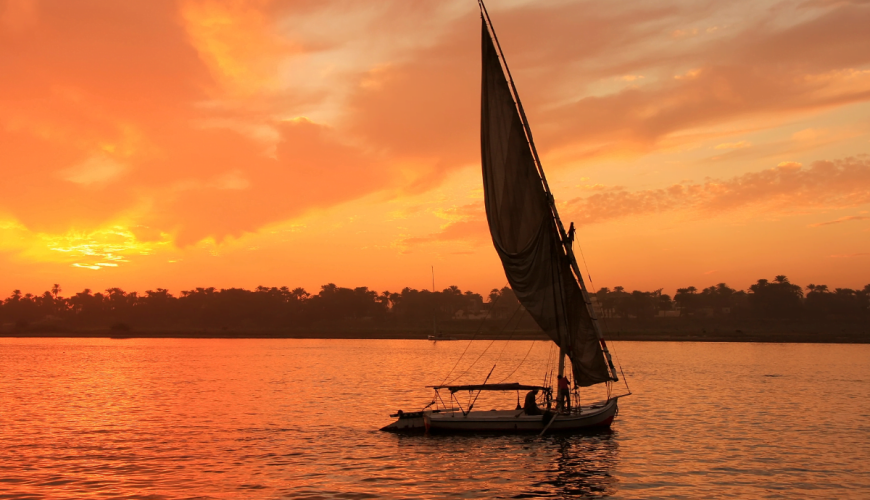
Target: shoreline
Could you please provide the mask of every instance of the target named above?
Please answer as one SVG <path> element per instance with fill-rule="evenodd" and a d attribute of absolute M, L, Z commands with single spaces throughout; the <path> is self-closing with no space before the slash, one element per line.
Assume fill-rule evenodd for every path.
<path fill-rule="evenodd" d="M 430 332 L 377 330 L 367 331 L 323 331 L 317 332 L 271 331 L 132 331 L 87 330 L 83 331 L 20 332 L 0 332 L 0 338 L 106 338 L 119 340 L 130 339 L 326 339 L 349 340 L 427 340 Z M 870 335 L 865 333 L 835 334 L 799 333 L 795 332 L 730 334 L 674 332 L 615 332 L 605 336 L 606 341 L 659 342 L 731 342 L 754 343 L 816 343 L 839 344 L 870 344 Z M 549 337 L 540 332 L 527 331 L 510 334 L 483 332 L 444 332 L 445 339 L 436 339 L 435 342 L 463 341 L 472 339 L 485 341 L 520 340 L 535 340 L 548 341 Z"/>

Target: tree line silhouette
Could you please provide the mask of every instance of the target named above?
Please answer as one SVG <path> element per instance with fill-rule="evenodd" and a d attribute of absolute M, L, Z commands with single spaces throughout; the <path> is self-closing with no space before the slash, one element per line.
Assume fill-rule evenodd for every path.
<path fill-rule="evenodd" d="M 12 324 L 15 329 L 58 327 L 99 327 L 126 330 L 133 327 L 218 328 L 246 329 L 307 327 L 325 324 L 382 324 L 390 322 L 405 324 L 444 322 L 449 320 L 478 317 L 486 306 L 481 295 L 452 286 L 438 292 L 406 288 L 398 293 L 386 291 L 379 293 L 366 287 L 346 288 L 330 283 L 322 286 L 318 294 L 311 294 L 303 288 L 273 287 L 260 286 L 253 290 L 234 288 L 225 289 L 205 288 L 183 291 L 177 296 L 162 288 L 147 291 L 143 294 L 112 288 L 94 294 L 89 288 L 68 297 L 61 296 L 61 286 L 56 284 L 41 295 L 23 294 L 17 289 L 0 304 L 0 323 Z M 494 302 L 504 292 L 494 289 L 488 298 Z M 507 289 L 507 295 L 514 295 Z"/>
<path fill-rule="evenodd" d="M 430 328 L 489 318 L 496 320 L 508 318 L 527 328 L 535 328 L 510 288 L 494 289 L 486 296 L 452 286 L 440 291 L 405 288 L 398 293 L 373 291 L 366 287 L 346 288 L 331 283 L 322 286 L 318 293 L 312 294 L 301 288 L 259 286 L 255 290 L 203 288 L 185 291 L 176 296 L 161 288 L 140 294 L 115 288 L 95 293 L 87 289 L 68 297 L 61 296 L 62 288 L 57 284 L 41 295 L 23 294 L 18 289 L 0 303 L 0 326 L 7 330 L 58 330 L 82 328 L 100 328 L 126 331 L 132 328 L 197 329 L 275 329 L 397 327 Z M 811 284 L 804 287 L 790 283 L 786 276 L 780 275 L 771 281 L 760 279 L 745 290 L 736 290 L 722 283 L 700 290 L 692 286 L 678 289 L 673 298 L 659 290 L 626 292 L 624 287 L 602 288 L 591 295 L 598 314 L 604 317 L 649 320 L 664 316 L 699 317 L 843 319 L 870 319 L 870 284 L 859 290 L 844 288 L 829 290 L 827 286 Z"/>
<path fill-rule="evenodd" d="M 723 282 L 699 291 L 693 286 L 678 289 L 672 299 L 660 289 L 652 292 L 635 291 L 628 293 L 622 287 L 602 288 L 594 294 L 603 316 L 625 318 L 649 318 L 672 315 L 683 317 L 687 316 L 757 318 L 781 319 L 786 318 L 838 319 L 855 318 L 870 318 L 870 284 L 859 290 L 847 288 L 837 288 L 832 291 L 825 285 L 808 284 L 805 288 L 791 283 L 785 275 L 778 275 L 773 280 L 759 279 L 745 290 L 735 290 Z"/>

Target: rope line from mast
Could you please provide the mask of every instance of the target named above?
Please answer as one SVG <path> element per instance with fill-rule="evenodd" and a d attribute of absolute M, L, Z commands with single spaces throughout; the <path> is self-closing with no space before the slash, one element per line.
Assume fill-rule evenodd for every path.
<path fill-rule="evenodd" d="M 488 350 L 496 341 L 494 338 L 490 343 L 480 354 L 470 366 L 464 371 L 455 377 L 450 383 L 454 382 L 470 371 L 473 366 L 477 363 Z M 512 315 L 508 321 L 502 328 L 499 333 L 503 332 L 507 326 L 513 319 L 522 306 L 520 303 L 517 308 Z"/>
<path fill-rule="evenodd" d="M 518 365 L 513 370 L 502 379 L 499 383 L 503 383 L 517 371 L 523 364 L 527 358 L 531 351 L 537 341 L 533 340 L 530 346 L 525 355 Z"/>
<path fill-rule="evenodd" d="M 522 314 L 517 319 L 517 320 L 507 339 L 504 340 L 505 342 L 504 346 L 495 361 L 497 363 L 501 358 L 509 344 L 512 339 L 513 335 L 518 331 L 520 322 L 522 321 Z M 523 307 L 521 303 L 520 303 L 518 308 L 514 315 L 520 311 Z"/>
<path fill-rule="evenodd" d="M 532 349 L 537 341 L 533 339 L 529 348 L 523 358 L 517 366 L 498 383 L 502 383 L 514 374 L 525 361 L 530 353 Z M 497 363 L 505 351 L 508 345 L 514 334 L 518 330 L 521 319 L 520 317 L 514 327 L 496 361 Z"/>
<path fill-rule="evenodd" d="M 556 344 L 554 343 L 550 343 L 550 348 L 548 352 L 546 368 L 542 385 L 547 386 L 551 383 L 552 375 L 552 366 L 554 358 L 553 349 Z"/>
<path fill-rule="evenodd" d="M 622 376 L 622 380 L 628 392 L 631 393 L 631 392 L 624 374 L 615 344 L 614 342 L 611 346 L 613 354 L 616 359 L 616 363 Z M 584 264 L 585 269 L 591 285 L 594 291 L 596 287 L 591 276 L 582 248 L 578 240 L 573 240 L 581 254 L 581 258 Z M 606 330 L 610 331 L 607 321 L 607 314 L 602 314 L 601 320 Z M 607 389 L 608 395 L 608 399 L 610 398 L 611 388 L 609 383 Z M 598 303 L 604 313 L 603 304 Z M 617 341 L 619 340 L 619 332 L 616 333 Z"/>
<path fill-rule="evenodd" d="M 502 296 L 500 293 L 499 296 L 494 303 L 492 303 L 486 314 L 483 319 L 479 323 L 477 331 L 474 333 L 457 361 L 442 381 L 440 385 L 444 385 L 447 380 L 452 373 L 456 368 L 463 358 L 470 346 L 473 341 L 480 332 L 483 325 L 489 317 L 496 305 L 501 300 Z M 509 283 L 505 283 L 505 286 L 503 288 L 507 287 Z"/>

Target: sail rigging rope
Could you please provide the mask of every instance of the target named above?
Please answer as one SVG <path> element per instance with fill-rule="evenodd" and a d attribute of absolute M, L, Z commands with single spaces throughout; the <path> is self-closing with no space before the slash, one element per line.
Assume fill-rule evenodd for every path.
<path fill-rule="evenodd" d="M 443 380 L 440 385 L 444 385 L 450 375 L 456 368 L 461 361 L 464 356 L 471 345 L 473 341 L 480 332 L 483 325 L 489 317 L 492 311 L 501 299 L 504 294 L 500 294 L 497 298 L 491 305 L 483 319 L 479 323 L 477 331 L 474 333 L 457 361 L 448 373 Z M 505 285 L 502 289 L 508 286 L 508 283 L 505 283 Z"/>
<path fill-rule="evenodd" d="M 478 390 L 473 400 L 470 404 L 468 408 L 468 413 L 470 413 L 479 396 L 483 391 L 482 390 Z M 483 383 L 483 385 L 486 385 L 486 383 L 489 379 L 493 372 L 496 366 L 497 365 L 493 365 L 493 366 Z"/>
<path fill-rule="evenodd" d="M 532 340 L 531 344 L 525 355 L 518 365 L 507 375 L 502 379 L 499 383 L 503 382 L 513 375 L 525 361 L 537 341 Z M 519 329 L 519 325 L 522 319 L 521 317 L 520 317 L 514 327 L 496 361 L 498 362 L 509 344 L 509 342 L 512 338 L 514 333 Z"/>
<path fill-rule="evenodd" d="M 496 341 L 494 338 L 490 343 L 480 354 L 470 366 L 464 371 L 453 379 L 452 383 L 459 379 L 464 375 L 470 371 L 473 366 L 474 366 Z M 510 323 L 513 319 L 522 306 L 520 303 L 507 322 L 498 333 L 502 333 Z"/>
<path fill-rule="evenodd" d="M 504 353 L 509 344 L 512 339 L 513 335 L 518 331 L 519 325 L 522 320 L 522 314 L 517 318 L 517 322 L 515 323 L 513 328 L 505 341 L 504 347 L 503 347 L 495 361 L 497 363 L 500 359 Z M 516 315 L 522 307 L 522 304 L 519 304 L 517 311 L 513 314 Z"/>
<path fill-rule="evenodd" d="M 611 343 L 611 348 L 621 375 L 622 375 L 622 380 L 628 392 L 632 393 L 629 387 L 621 365 L 615 343 Z M 583 252 L 582 247 L 578 241 L 576 239 L 573 243 L 581 253 L 581 258 L 583 261 L 586 272 L 593 290 L 597 289 L 596 288 L 593 281 Z M 609 327 L 607 323 L 607 315 L 602 313 L 602 323 L 604 324 L 605 330 L 609 331 Z M 611 384 L 607 384 L 608 399 L 610 398 L 611 388 Z M 617 331 L 616 334 L 617 340 L 619 340 L 619 334 Z M 603 304 L 599 303 L 599 307 L 601 307 L 603 312 Z"/>
<path fill-rule="evenodd" d="M 552 377 L 551 373 L 553 360 L 553 348 L 555 345 L 555 343 L 550 343 L 550 348 L 548 352 L 546 368 L 542 385 L 546 386 L 551 382 L 549 382 Z"/>
<path fill-rule="evenodd" d="M 523 358 L 517 366 L 507 375 L 498 383 L 503 383 L 516 372 L 519 368 L 525 361 L 530 353 L 536 342 L 533 340 L 528 350 Z"/>

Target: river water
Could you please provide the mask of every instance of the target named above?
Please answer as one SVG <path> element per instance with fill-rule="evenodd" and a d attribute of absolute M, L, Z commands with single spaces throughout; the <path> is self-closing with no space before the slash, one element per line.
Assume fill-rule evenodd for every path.
<path fill-rule="evenodd" d="M 870 345 L 612 342 L 634 395 L 620 399 L 620 413 L 610 432 L 570 436 L 401 436 L 377 431 L 397 409 L 417 410 L 432 399 L 428 386 L 459 376 L 460 381 L 480 383 L 495 365 L 490 381 L 540 382 L 553 353 L 548 342 L 438 342 L 399 340 L 0 339 L 0 498 L 476 498 L 601 497 L 624 498 L 870 498 Z M 516 394 L 498 394 L 504 406 L 516 405 Z M 498 402 L 481 398 L 474 408 L 483 409 Z M 584 388 L 583 398 L 597 397 Z"/>

